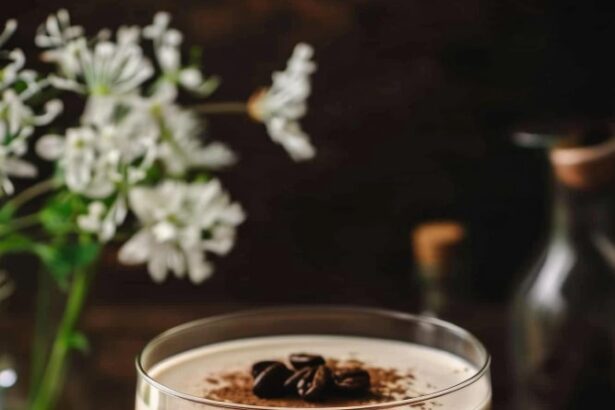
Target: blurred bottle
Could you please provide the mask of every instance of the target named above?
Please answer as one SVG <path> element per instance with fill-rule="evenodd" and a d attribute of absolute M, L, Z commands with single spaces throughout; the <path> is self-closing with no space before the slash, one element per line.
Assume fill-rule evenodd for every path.
<path fill-rule="evenodd" d="M 464 229 L 461 224 L 453 221 L 432 221 L 420 225 L 412 231 L 412 243 L 415 260 L 416 275 L 420 282 L 422 314 L 441 317 L 447 317 L 450 308 L 457 296 L 454 290 L 454 284 L 458 280 L 456 258 L 460 244 L 465 234 Z"/>
<path fill-rule="evenodd" d="M 555 178 L 552 227 L 548 244 L 514 299 L 512 314 L 513 336 L 513 366 L 515 373 L 518 403 L 516 408 L 526 410 L 615 408 L 615 139 L 611 138 L 594 145 L 565 147 L 561 144 L 550 150 L 549 156 Z"/>

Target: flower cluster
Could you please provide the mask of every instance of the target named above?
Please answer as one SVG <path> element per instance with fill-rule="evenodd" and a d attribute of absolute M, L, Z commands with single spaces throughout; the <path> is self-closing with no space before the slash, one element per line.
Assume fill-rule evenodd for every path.
<path fill-rule="evenodd" d="M 205 252 L 208 251 L 223 255 L 230 251 L 234 243 L 236 226 L 244 220 L 244 212 L 237 203 L 233 203 L 223 190 L 219 181 L 215 179 L 204 183 L 189 183 L 174 181 L 166 181 L 154 188 L 134 188 L 130 194 L 130 205 L 143 226 L 122 248 L 119 255 L 120 261 L 130 264 L 147 262 L 149 270 L 155 281 L 163 281 L 168 269 L 172 271 L 181 278 L 187 273 L 193 282 L 201 282 L 211 275 L 212 267 L 204 258 Z M 208 233 L 204 238 L 203 231 Z"/>
<path fill-rule="evenodd" d="M 137 27 L 120 27 L 113 37 L 107 29 L 91 39 L 86 38 L 81 27 L 71 25 L 68 13 L 63 10 L 49 18 L 37 33 L 36 44 L 47 49 L 43 54 L 44 60 L 56 64 L 57 71 L 49 77 L 50 83 L 57 88 L 85 95 L 85 110 L 78 125 L 68 129 L 64 135 L 45 135 L 37 142 L 37 151 L 42 158 L 58 162 L 66 188 L 89 199 L 88 212 L 76 219 L 81 230 L 96 234 L 102 242 L 111 240 L 132 211 L 143 225 L 162 214 L 171 217 L 181 210 L 174 208 L 165 213 L 166 198 L 147 193 L 160 191 L 168 193 L 178 180 L 187 181 L 195 173 L 202 176 L 208 171 L 231 165 L 236 160 L 232 151 L 222 143 L 203 144 L 201 138 L 203 125 L 197 115 L 177 104 L 178 86 L 203 96 L 215 89 L 215 79 L 208 79 L 195 67 L 182 67 L 181 62 L 182 33 L 169 27 L 170 17 L 165 13 L 157 14 L 152 24 L 142 29 Z M 169 269 L 180 277 L 186 268 L 194 281 L 203 280 L 210 269 L 204 258 L 204 251 L 215 249 L 214 245 L 200 246 L 189 242 L 185 235 L 178 235 L 174 243 L 188 255 L 185 269 L 179 267 L 177 253 L 169 264 L 159 263 L 161 256 L 170 252 L 169 239 L 158 235 L 147 236 L 147 243 L 137 240 L 146 236 L 148 227 L 143 230 L 121 250 L 122 260 L 128 263 L 145 262 L 134 255 L 137 245 L 147 246 L 151 253 L 142 249 L 137 254 L 148 254 L 150 272 L 155 279 L 162 280 Z M 193 225 L 197 237 L 212 236 L 210 243 L 218 239 L 213 233 L 220 221 L 214 220 L 207 224 Z M 151 41 L 157 61 L 157 65 L 146 56 L 141 45 L 142 41 Z M 213 207 L 226 206 L 238 209 L 228 201 L 199 202 L 199 205 Z M 175 189 L 178 195 L 190 196 L 189 191 L 199 191 L 199 184 L 189 184 L 182 190 Z M 230 249 L 234 235 L 223 239 Z M 223 218 L 224 212 L 217 211 L 214 218 Z M 197 248 L 201 256 L 196 258 Z"/>
<path fill-rule="evenodd" d="M 43 49 L 42 60 L 55 65 L 55 71 L 45 80 L 55 88 L 83 96 L 85 109 L 77 124 L 61 133 L 43 135 L 38 141 L 35 148 L 40 157 L 56 162 L 64 188 L 86 200 L 88 210 L 76 217 L 79 230 L 96 235 L 101 242 L 113 240 L 118 230 L 133 221 L 137 222 L 137 233 L 122 246 L 119 259 L 126 264 L 147 263 L 150 274 L 157 281 L 162 281 L 170 271 L 179 277 L 188 276 L 193 282 L 200 282 L 211 274 L 212 266 L 206 257 L 208 253 L 225 254 L 233 247 L 236 226 L 244 220 L 244 213 L 239 205 L 231 200 L 218 181 L 210 173 L 236 163 L 236 156 L 230 148 L 219 142 L 203 142 L 204 123 L 196 110 L 184 107 L 178 101 L 184 91 L 199 97 L 208 97 L 218 86 L 218 78 L 204 75 L 197 66 L 186 63 L 182 57 L 183 34 L 170 26 L 170 16 L 166 13 L 157 13 L 152 23 L 145 27 L 121 27 L 114 33 L 106 29 L 88 39 L 83 28 L 72 24 L 67 11 L 61 10 L 47 19 L 37 32 L 35 43 Z M 315 150 L 297 122 L 306 112 L 305 101 L 310 92 L 309 76 L 315 70 L 310 46 L 301 44 L 296 47 L 285 71 L 274 73 L 272 86 L 249 105 L 251 114 L 265 124 L 273 140 L 283 146 L 296 161 L 311 158 Z M 54 107 L 49 106 L 46 114 L 38 117 L 20 107 L 22 115 L 28 115 L 32 126 L 51 120 Z M 145 52 L 144 43 L 154 52 L 151 60 Z M 0 156 L 0 173 L 5 163 Z"/>
<path fill-rule="evenodd" d="M 34 132 L 34 128 L 49 124 L 62 110 L 62 103 L 58 100 L 49 100 L 38 114 L 30 105 L 30 100 L 46 86 L 46 81 L 40 80 L 35 72 L 24 69 L 25 61 L 24 53 L 19 49 L 8 51 L 2 48 L 18 26 L 15 20 L 9 20 L 0 36 L 0 57 L 4 64 L 0 71 L 0 194 L 13 194 L 14 188 L 9 176 L 24 177 L 34 177 L 37 173 L 35 166 L 22 158 L 28 151 L 28 141 Z"/>
<path fill-rule="evenodd" d="M 70 295 L 46 359 L 36 363 L 40 380 L 31 386 L 32 408 L 53 409 L 60 390 L 68 352 L 87 347 L 87 339 L 75 328 L 102 249 L 112 241 L 123 241 L 117 253 L 120 263 L 146 265 L 154 282 L 163 282 L 170 274 L 199 284 L 213 274 L 213 257 L 226 255 L 234 246 L 237 230 L 246 217 L 243 208 L 230 197 L 215 173 L 234 164 L 238 158 L 227 145 L 208 139 L 203 116 L 218 113 L 247 114 L 264 125 L 272 140 L 285 149 L 296 162 L 314 157 L 316 151 L 298 122 L 306 115 L 311 76 L 316 67 L 312 59 L 313 49 L 305 44 L 297 45 L 284 71 L 273 73 L 273 85 L 253 95 L 247 102 L 203 101 L 220 85 L 217 77 L 204 74 L 194 60 L 198 52 L 186 59 L 182 52 L 185 47 L 182 33 L 171 26 L 170 14 L 160 12 L 147 27 L 125 26 L 113 31 L 105 29 L 88 36 L 83 27 L 73 24 L 67 11 L 61 10 L 49 16 L 36 31 L 35 44 L 42 49 L 41 59 L 50 65 L 52 73 L 40 74 L 25 68 L 26 57 L 20 49 L 3 49 L 18 24 L 11 19 L 0 32 L 0 196 L 13 194 L 15 190 L 11 177 L 35 177 L 38 169 L 27 160 L 32 142 L 38 156 L 54 167 L 50 176 L 29 186 L 0 205 L 0 254 L 27 252 L 36 256 L 46 271 Z M 41 132 L 39 128 L 50 124 L 64 110 L 62 101 L 46 98 L 47 92 L 70 98 L 71 113 L 82 108 L 74 118 L 64 118 Z M 14 292 L 13 282 L 0 270 L 0 301 Z M 48 299 L 50 287 L 41 282 L 39 302 Z M 189 95 L 188 101 L 200 101 L 192 107 L 181 103 Z"/>

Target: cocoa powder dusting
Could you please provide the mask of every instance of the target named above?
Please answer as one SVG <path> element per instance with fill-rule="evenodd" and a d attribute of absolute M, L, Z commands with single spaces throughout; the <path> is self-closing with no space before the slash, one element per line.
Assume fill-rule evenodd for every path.
<path fill-rule="evenodd" d="M 252 378 L 248 371 L 237 371 L 210 375 L 205 379 L 211 387 L 204 392 L 204 397 L 213 400 L 241 404 L 277 407 L 312 408 L 319 407 L 353 406 L 365 404 L 383 403 L 412 397 L 408 395 L 408 388 L 414 383 L 414 374 L 405 372 L 401 373 L 396 370 L 376 367 L 369 367 L 357 360 L 341 361 L 329 358 L 326 363 L 334 370 L 340 370 L 361 367 L 370 373 L 371 387 L 369 394 L 358 397 L 346 397 L 340 396 L 328 397 L 324 402 L 318 403 L 308 402 L 296 397 L 290 396 L 282 398 L 268 399 L 258 398 L 252 391 Z"/>

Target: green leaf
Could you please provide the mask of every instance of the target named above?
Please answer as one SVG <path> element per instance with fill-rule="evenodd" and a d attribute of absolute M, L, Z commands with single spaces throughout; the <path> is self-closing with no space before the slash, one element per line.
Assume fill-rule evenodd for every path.
<path fill-rule="evenodd" d="M 76 247 L 72 249 L 74 253 L 74 263 L 75 267 L 85 267 L 93 263 L 97 258 L 100 252 L 102 245 L 96 242 L 82 242 Z"/>
<path fill-rule="evenodd" d="M 73 242 L 48 245 L 40 245 L 37 249 L 37 253 L 49 271 L 62 287 L 68 284 L 68 280 L 75 269 L 89 266 L 96 260 L 102 247 L 99 243 L 88 241 L 83 241 L 75 243 Z"/>
<path fill-rule="evenodd" d="M 46 245 L 42 245 L 36 250 L 39 257 L 49 272 L 60 285 L 60 286 L 64 287 L 68 285 L 68 279 L 72 270 L 72 265 L 61 256 L 61 251 L 54 246 Z"/>
<path fill-rule="evenodd" d="M 36 248 L 37 244 L 32 240 L 24 235 L 18 234 L 10 234 L 2 239 L 0 242 L 0 254 L 15 252 L 25 252 L 29 251 L 36 252 Z"/>
<path fill-rule="evenodd" d="M 5 204 L 1 209 L 0 207 L 0 224 L 5 224 L 9 222 L 13 216 L 16 210 L 12 203 L 8 202 L 10 203 Z"/>
<path fill-rule="evenodd" d="M 67 343 L 70 348 L 77 350 L 83 353 L 89 353 L 90 349 L 90 345 L 89 341 L 85 335 L 81 332 L 77 331 L 73 331 L 67 338 Z"/>
<path fill-rule="evenodd" d="M 46 231 L 55 236 L 64 235 L 68 233 L 76 231 L 75 216 L 86 212 L 87 206 L 84 200 L 79 196 L 69 193 L 64 192 L 51 199 L 40 212 L 41 222 Z"/>

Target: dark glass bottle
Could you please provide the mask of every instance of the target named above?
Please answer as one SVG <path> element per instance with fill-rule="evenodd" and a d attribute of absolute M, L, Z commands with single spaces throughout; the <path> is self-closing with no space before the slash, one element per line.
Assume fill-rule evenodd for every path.
<path fill-rule="evenodd" d="M 615 408 L 615 177 L 615 139 L 594 146 L 578 148 L 558 148 L 551 151 L 550 156 L 555 178 L 553 221 L 548 245 L 515 297 L 512 314 L 513 336 L 513 366 L 515 370 L 517 409 L 529 410 Z"/>

